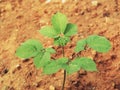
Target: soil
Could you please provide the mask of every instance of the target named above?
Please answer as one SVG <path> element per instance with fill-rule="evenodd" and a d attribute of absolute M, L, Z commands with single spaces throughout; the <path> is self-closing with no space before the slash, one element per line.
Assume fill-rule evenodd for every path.
<path fill-rule="evenodd" d="M 53 14 L 59 11 L 65 14 L 68 18 L 70 22 L 77 24 L 78 28 L 78 34 L 71 38 L 71 43 L 68 43 L 65 49 L 65 56 L 71 58 L 75 56 L 74 49 L 76 41 L 86 37 L 89 35 L 96 34 L 107 37 L 110 41 L 112 46 L 111 50 L 107 53 L 98 53 L 92 50 L 87 50 L 78 55 L 87 56 L 95 60 L 97 67 L 99 71 L 97 72 L 86 72 L 82 70 L 71 75 L 67 76 L 67 82 L 66 80 L 65 90 L 120 90 L 120 0 L 98 0 L 94 1 L 90 0 L 69 0 L 63 3 L 59 0 L 53 0 L 47 4 L 45 0 L 0 0 L 0 90 L 61 90 L 62 83 L 63 79 L 63 69 L 55 74 L 51 75 L 42 75 L 42 69 L 36 69 L 33 63 L 33 59 L 25 60 L 21 59 L 14 55 L 17 48 L 20 44 L 28 39 L 32 38 L 37 39 L 43 43 L 45 47 L 53 47 L 53 40 L 45 37 L 41 35 L 38 31 L 42 26 L 50 25 L 50 19 Z M 55 47 L 57 54 L 52 56 L 56 58 L 61 57 L 61 48 Z"/>

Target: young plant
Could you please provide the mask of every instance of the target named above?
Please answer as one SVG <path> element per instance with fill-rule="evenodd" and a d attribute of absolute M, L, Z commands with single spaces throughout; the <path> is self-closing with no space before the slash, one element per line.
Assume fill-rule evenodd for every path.
<path fill-rule="evenodd" d="M 37 40 L 32 39 L 25 41 L 27 42 L 22 43 L 20 47 L 16 50 L 16 54 L 18 57 L 27 59 L 29 58 L 33 58 L 33 62 L 37 69 L 42 68 L 44 74 L 51 74 L 55 73 L 61 69 L 65 70 L 64 71 L 64 76 L 63 81 L 62 90 L 64 90 L 64 88 L 66 77 L 67 74 L 71 74 L 80 70 L 81 69 L 83 69 L 87 71 L 97 71 L 96 65 L 94 61 L 94 60 L 91 59 L 86 57 L 77 57 L 72 60 L 71 60 L 65 56 L 64 46 L 70 41 L 71 36 L 75 35 L 77 32 L 77 27 L 75 24 L 69 23 L 68 24 L 67 18 L 65 15 L 59 12 L 53 15 L 51 20 L 52 26 L 46 26 L 42 28 L 42 29 L 38 31 L 45 36 L 49 37 L 54 39 L 54 44 L 58 46 L 61 46 L 62 50 L 62 55 L 64 56 L 55 60 L 52 60 L 51 58 L 51 54 L 56 53 L 54 49 L 52 48 L 44 48 L 41 43 Z M 97 51 L 98 52 L 107 52 L 110 50 L 111 46 L 110 42 L 104 37 L 96 35 L 91 35 L 84 39 L 78 41 L 75 48 L 75 52 L 78 53 L 85 49 L 86 46 L 91 48 Z"/>

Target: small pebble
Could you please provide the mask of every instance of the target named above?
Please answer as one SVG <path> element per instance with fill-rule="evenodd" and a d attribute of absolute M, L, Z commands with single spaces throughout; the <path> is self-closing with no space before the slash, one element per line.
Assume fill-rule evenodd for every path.
<path fill-rule="evenodd" d="M 8 10 L 12 10 L 12 6 L 9 2 L 7 5 L 6 3 L 5 9 Z"/>
<path fill-rule="evenodd" d="M 21 69 L 21 65 L 17 64 L 19 65 L 16 65 L 12 72 L 14 74 L 16 71 Z"/>
<path fill-rule="evenodd" d="M 17 67 L 16 68 L 19 70 L 21 69 L 21 65 L 19 64 L 15 66 Z"/>
<path fill-rule="evenodd" d="M 52 1 L 50 0 L 46 0 L 45 4 L 46 3 L 50 3 Z"/>
<path fill-rule="evenodd" d="M 98 1 L 94 0 L 90 3 L 94 6 L 98 6 Z"/>
<path fill-rule="evenodd" d="M 108 17 L 105 17 L 105 23 L 110 23 L 111 21 L 112 20 Z"/>
<path fill-rule="evenodd" d="M 55 90 L 55 88 L 52 84 L 49 88 L 49 90 Z"/>
<path fill-rule="evenodd" d="M 50 3 L 52 1 L 50 0 L 46 0 L 46 3 Z M 65 0 L 59 0 L 63 3 L 65 3 L 67 1 Z M 56 2 L 57 2 L 57 1 L 56 0 Z"/>
<path fill-rule="evenodd" d="M 62 3 L 65 3 L 66 1 L 67 0 L 62 0 Z"/>

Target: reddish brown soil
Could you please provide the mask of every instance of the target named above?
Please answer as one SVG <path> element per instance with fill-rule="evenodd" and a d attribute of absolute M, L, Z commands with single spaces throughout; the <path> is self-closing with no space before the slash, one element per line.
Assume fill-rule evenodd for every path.
<path fill-rule="evenodd" d="M 18 46 L 23 42 L 28 39 L 34 38 L 39 40 L 43 43 L 45 47 L 49 46 L 53 46 L 53 42 L 51 39 L 41 36 L 38 31 L 41 27 L 46 25 L 50 25 L 50 19 L 52 15 L 58 11 L 62 12 L 62 13 L 66 14 L 69 19 L 69 21 L 78 25 L 78 34 L 73 37 L 70 45 L 69 43 L 65 48 L 65 55 L 69 57 L 69 56 L 73 55 L 73 50 L 75 46 L 75 42 L 80 39 L 87 37 L 88 35 L 95 34 L 101 35 L 106 37 L 110 40 L 112 45 L 112 49 L 108 53 L 100 54 L 102 53 L 97 53 L 91 50 L 87 50 L 86 52 L 82 52 L 80 56 L 87 56 L 94 59 L 97 65 L 99 72 L 86 72 L 82 70 L 67 77 L 66 85 L 64 90 L 120 90 L 120 0 L 98 0 L 99 3 L 97 7 L 91 4 L 91 0 L 69 0 L 63 4 L 55 0 L 51 3 L 45 4 L 44 0 L 0 0 L 0 90 L 60 90 L 62 85 L 63 76 L 63 72 L 62 70 L 57 73 L 53 75 L 43 75 L 40 70 L 38 70 L 34 67 L 32 59 L 23 61 L 19 58 L 15 56 L 15 52 Z M 61 49 L 56 47 L 57 53 L 56 57 L 61 57 Z"/>

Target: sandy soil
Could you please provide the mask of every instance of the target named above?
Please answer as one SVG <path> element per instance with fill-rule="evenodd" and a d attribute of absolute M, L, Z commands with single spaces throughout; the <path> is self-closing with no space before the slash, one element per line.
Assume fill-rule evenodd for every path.
<path fill-rule="evenodd" d="M 65 89 L 68 90 L 120 90 L 120 0 L 98 0 L 98 6 L 90 0 L 69 0 L 64 3 L 62 3 L 57 0 L 53 0 L 49 3 L 47 3 L 43 0 L 0 0 L 0 90 L 60 90 L 62 84 L 63 76 L 63 72 L 62 70 L 57 73 L 53 75 L 42 75 L 41 70 L 37 70 L 33 64 L 32 59 L 28 60 L 22 60 L 15 56 L 15 52 L 18 46 L 23 42 L 28 39 L 34 38 L 39 40 L 43 43 L 45 47 L 53 46 L 53 42 L 51 39 L 41 36 L 38 31 L 41 27 L 46 25 L 50 25 L 50 19 L 52 15 L 58 11 L 62 12 L 62 13 L 66 14 L 70 22 L 77 24 L 78 28 L 78 34 L 73 37 L 70 45 L 69 43 L 65 48 L 66 53 L 65 54 L 68 58 L 70 55 L 74 55 L 73 50 L 75 46 L 75 42 L 80 39 L 87 37 L 88 35 L 95 34 L 101 35 L 107 37 L 110 41 L 112 45 L 112 49 L 107 53 L 102 54 L 89 50 L 81 53 L 81 56 L 86 56 L 90 57 L 94 59 L 97 65 L 99 72 L 90 72 L 80 71 L 74 74 L 67 77 Z M 57 53 L 54 57 L 61 57 L 61 49 L 56 47 L 55 46 Z"/>

